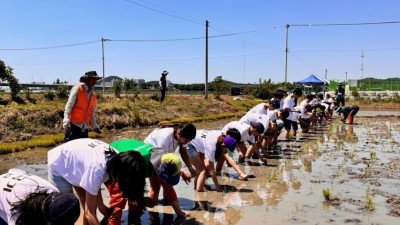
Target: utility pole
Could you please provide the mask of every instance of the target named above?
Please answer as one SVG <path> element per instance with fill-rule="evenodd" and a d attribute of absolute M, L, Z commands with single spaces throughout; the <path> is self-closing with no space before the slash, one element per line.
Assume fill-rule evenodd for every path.
<path fill-rule="evenodd" d="M 325 69 L 325 79 L 327 79 L 327 75 L 328 71 L 329 70 Z"/>
<path fill-rule="evenodd" d="M 288 34 L 290 25 L 288 23 L 286 26 L 286 46 L 285 50 L 286 54 L 285 67 L 285 84 L 287 81 L 287 75 L 288 59 Z"/>
<path fill-rule="evenodd" d="M 364 60 L 363 50 L 362 53 L 361 60 L 362 58 L 361 65 L 361 79 L 365 78 L 364 77 L 364 64 L 363 60 L 364 62 L 363 58 Z"/>
<path fill-rule="evenodd" d="M 208 29 L 209 23 L 207 19 L 206 21 L 206 28 L 205 49 L 205 99 L 208 99 Z"/>
<path fill-rule="evenodd" d="M 244 40 L 244 47 L 243 62 L 243 84 L 245 84 L 245 80 L 246 68 L 246 43 Z"/>
<path fill-rule="evenodd" d="M 103 80 L 102 79 L 103 87 L 103 97 L 105 93 L 105 69 L 104 54 L 104 42 L 107 41 L 112 41 L 109 39 L 104 39 L 102 36 L 101 40 L 102 44 L 102 64 Z"/>

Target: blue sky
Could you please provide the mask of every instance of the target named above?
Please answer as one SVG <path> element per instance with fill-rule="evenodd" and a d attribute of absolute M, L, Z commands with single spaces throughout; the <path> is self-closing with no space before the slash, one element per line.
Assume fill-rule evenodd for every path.
<path fill-rule="evenodd" d="M 167 79 L 175 83 L 202 83 L 205 79 L 205 20 L 209 22 L 209 82 L 218 76 L 234 82 L 255 83 L 260 79 L 270 79 L 274 82 L 282 82 L 285 78 L 285 56 L 286 24 L 290 25 L 288 37 L 289 48 L 288 61 L 288 82 L 294 82 L 313 74 L 324 77 L 326 69 L 328 79 L 345 80 L 346 71 L 349 79 L 358 79 L 362 76 L 382 78 L 396 77 L 400 76 L 400 65 L 398 61 L 400 54 L 400 23 L 376 25 L 317 26 L 319 24 L 348 24 L 399 21 L 400 0 L 373 0 L 281 0 L 277 1 L 257 0 L 163 0 L 44 0 L 38 1 L 16 0 L 1 0 L 0 5 L 0 59 L 13 68 L 15 76 L 22 82 L 42 81 L 50 84 L 58 78 L 76 84 L 83 73 L 90 70 L 96 70 L 102 77 L 102 51 L 100 38 L 104 37 L 112 41 L 105 42 L 105 76 L 115 75 L 125 78 L 141 78 L 147 81 L 158 80 L 162 71 L 167 69 L 170 73 Z M 70 47 L 30 50 L 11 50 L 71 45 L 79 43 L 87 43 Z M 362 60 L 364 65 L 361 71 Z"/>

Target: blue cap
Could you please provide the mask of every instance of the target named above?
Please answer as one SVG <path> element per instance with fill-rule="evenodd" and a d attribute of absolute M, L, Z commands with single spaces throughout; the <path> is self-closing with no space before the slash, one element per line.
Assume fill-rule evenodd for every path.
<path fill-rule="evenodd" d="M 235 139 L 233 137 L 229 136 L 225 136 L 223 139 L 223 143 L 225 144 L 226 148 L 233 152 L 235 150 L 236 146 L 236 144 L 237 144 Z"/>

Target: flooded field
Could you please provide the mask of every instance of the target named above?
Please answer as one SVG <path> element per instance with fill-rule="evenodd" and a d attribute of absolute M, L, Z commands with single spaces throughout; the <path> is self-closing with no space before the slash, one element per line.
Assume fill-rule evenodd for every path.
<path fill-rule="evenodd" d="M 345 125 L 336 121 L 326 126 L 319 126 L 309 134 L 300 134 L 296 141 L 279 142 L 281 149 L 280 154 L 266 164 L 258 160 L 250 160 L 241 165 L 241 169 L 251 175 L 249 181 L 239 181 L 234 171 L 226 166 L 218 180 L 224 187 L 224 193 L 214 191 L 195 193 L 192 184 L 179 183 L 176 188 L 181 207 L 186 211 L 191 213 L 191 217 L 185 221 L 174 221 L 175 216 L 171 207 L 160 205 L 148 210 L 141 218 L 141 224 L 202 224 L 295 224 L 400 224 L 400 122 L 398 117 L 356 117 L 354 125 Z M 0 156 L 1 172 L 5 172 L 10 167 L 20 166 L 34 173 L 45 176 L 47 171 L 45 166 L 47 149 L 36 149 L 38 150 Z M 120 138 L 143 138 L 151 129 L 141 129 L 137 130 L 127 130 L 109 135 L 105 141 L 110 141 Z M 219 121 L 196 124 L 198 128 L 220 128 L 228 121 Z M 214 190 L 210 177 L 206 182 L 211 190 Z M 123 224 L 128 224 L 126 210 Z"/>

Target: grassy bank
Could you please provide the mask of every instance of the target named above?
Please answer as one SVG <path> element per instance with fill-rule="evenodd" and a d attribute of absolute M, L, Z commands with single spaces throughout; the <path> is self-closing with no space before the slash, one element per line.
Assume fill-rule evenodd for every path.
<path fill-rule="evenodd" d="M 231 97 L 225 97 L 222 101 L 214 99 L 212 96 L 207 100 L 200 96 L 170 95 L 165 101 L 161 103 L 155 100 L 150 96 L 143 95 L 138 98 L 125 97 L 119 98 L 108 96 L 104 98 L 98 99 L 97 120 L 102 128 L 103 135 L 107 134 L 110 130 L 126 128 L 136 128 L 145 126 L 169 123 L 190 122 L 194 122 L 223 119 L 241 116 L 250 108 L 261 101 L 253 98 L 245 98 L 241 101 L 233 101 Z M 14 152 L 37 147 L 49 147 L 54 146 L 62 142 L 64 133 L 61 128 L 63 116 L 63 112 L 66 100 L 49 101 L 38 97 L 35 102 L 35 104 L 27 102 L 21 105 L 14 103 L 4 106 L 0 106 L 0 154 Z M 92 131 L 89 135 L 95 135 Z M 102 136 L 91 136 L 97 138 Z"/>

